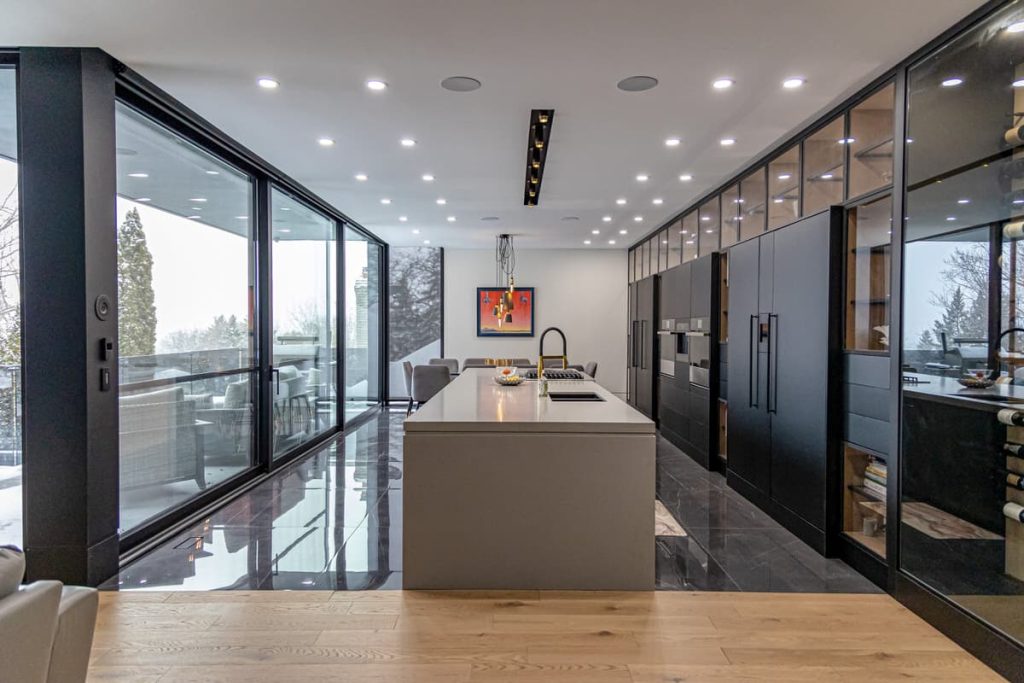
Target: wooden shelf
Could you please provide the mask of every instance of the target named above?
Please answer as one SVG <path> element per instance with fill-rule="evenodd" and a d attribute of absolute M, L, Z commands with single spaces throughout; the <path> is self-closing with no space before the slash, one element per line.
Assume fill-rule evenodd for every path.
<path fill-rule="evenodd" d="M 877 555 L 884 560 L 886 557 L 886 539 L 884 534 L 880 534 L 873 536 L 869 536 L 860 531 L 844 531 L 843 533 L 852 540 Z"/>
<path fill-rule="evenodd" d="M 848 489 L 854 493 L 874 501 L 885 503 L 886 498 L 867 488 L 859 484 L 849 484 Z"/>

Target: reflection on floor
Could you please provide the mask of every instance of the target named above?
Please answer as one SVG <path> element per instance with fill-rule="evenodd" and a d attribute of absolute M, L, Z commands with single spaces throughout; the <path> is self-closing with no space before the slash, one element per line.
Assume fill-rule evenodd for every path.
<path fill-rule="evenodd" d="M 131 563 L 103 587 L 126 590 L 305 589 L 355 590 L 401 588 L 402 559 L 402 451 L 404 407 L 375 417 L 345 437 L 337 439 L 306 459 L 283 470 L 186 531 Z M 658 438 L 658 499 L 662 503 L 656 516 L 657 585 L 661 589 L 832 592 L 877 592 L 872 584 L 838 560 L 824 559 L 726 486 L 720 475 L 706 472 L 668 442 Z"/>

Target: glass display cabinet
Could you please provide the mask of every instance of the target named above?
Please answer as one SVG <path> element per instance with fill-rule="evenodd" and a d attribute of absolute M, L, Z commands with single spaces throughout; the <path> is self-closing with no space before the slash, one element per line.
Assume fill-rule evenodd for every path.
<path fill-rule="evenodd" d="M 698 240 L 699 256 L 710 254 L 717 250 L 719 246 L 719 237 L 721 226 L 721 212 L 719 204 L 720 196 L 715 197 L 702 204 L 699 210 L 699 219 L 700 217 Z"/>
<path fill-rule="evenodd" d="M 682 245 L 683 237 L 681 233 L 681 221 L 676 221 L 669 226 L 666 230 L 667 237 L 669 244 L 669 260 L 668 267 L 672 268 L 682 263 Z"/>
<path fill-rule="evenodd" d="M 647 271 L 648 275 L 653 275 L 659 273 L 658 262 L 658 248 L 659 248 L 657 236 L 655 235 L 648 239 L 646 243 L 647 263 L 648 261 Z"/>
<path fill-rule="evenodd" d="M 788 224 L 800 217 L 800 143 L 794 145 L 774 159 L 768 165 L 768 230 L 772 230 Z"/>
<path fill-rule="evenodd" d="M 845 152 L 849 141 L 844 132 L 845 117 L 840 115 L 804 140 L 803 147 L 803 215 L 808 216 L 825 209 L 832 205 L 841 204 L 844 198 Z"/>
<path fill-rule="evenodd" d="M 742 241 L 762 234 L 765 230 L 767 213 L 766 208 L 767 187 L 766 176 L 766 169 L 762 167 L 742 178 L 740 182 L 740 210 L 738 218 L 740 222 L 739 229 L 739 239 Z"/>
<path fill-rule="evenodd" d="M 740 192 L 740 185 L 737 183 L 725 190 L 721 196 L 721 248 L 725 248 L 739 241 L 739 231 L 742 221 L 742 200 Z"/>
<path fill-rule="evenodd" d="M 668 228 L 662 230 L 658 237 L 659 249 L 659 272 L 666 270 L 670 267 L 669 258 L 669 245 Z"/>
<path fill-rule="evenodd" d="M 871 351 L 889 353 L 890 281 L 892 200 L 887 197 L 850 209 L 847 214 L 845 345 L 846 350 Z"/>
<path fill-rule="evenodd" d="M 683 263 L 697 258 L 698 248 L 697 250 L 698 228 L 699 219 L 697 211 L 692 211 L 682 219 L 681 236 L 683 243 Z"/>
<path fill-rule="evenodd" d="M 851 110 L 849 116 L 849 169 L 848 194 L 851 199 L 892 184 L 893 175 L 894 101 L 895 85 L 889 84 L 866 99 Z"/>

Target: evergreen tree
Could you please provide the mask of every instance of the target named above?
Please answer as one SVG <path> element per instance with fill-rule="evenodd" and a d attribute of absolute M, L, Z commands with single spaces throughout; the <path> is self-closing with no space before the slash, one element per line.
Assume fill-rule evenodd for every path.
<path fill-rule="evenodd" d="M 970 336 L 971 321 L 967 302 L 962 289 L 959 285 L 944 302 L 945 308 L 941 318 L 933 322 L 933 334 L 936 339 L 940 339 L 944 332 L 950 342 L 954 337 L 963 337 Z"/>
<path fill-rule="evenodd" d="M 148 248 L 142 223 L 137 208 L 132 208 L 126 215 L 117 233 L 118 265 L 119 349 L 121 357 L 153 355 L 155 351 L 157 321 L 152 282 L 152 255 Z"/>
<path fill-rule="evenodd" d="M 931 330 L 925 329 L 921 334 L 919 338 L 917 348 L 931 350 L 939 348 L 939 344 L 934 337 Z"/>

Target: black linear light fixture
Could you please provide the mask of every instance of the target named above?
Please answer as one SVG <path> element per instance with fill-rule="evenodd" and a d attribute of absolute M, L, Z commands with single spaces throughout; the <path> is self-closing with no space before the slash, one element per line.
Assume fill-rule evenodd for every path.
<path fill-rule="evenodd" d="M 528 137 L 527 162 L 525 179 L 524 202 L 525 206 L 534 206 L 538 204 L 544 168 L 549 146 L 550 135 L 554 114 L 554 109 L 532 109 Z"/>

